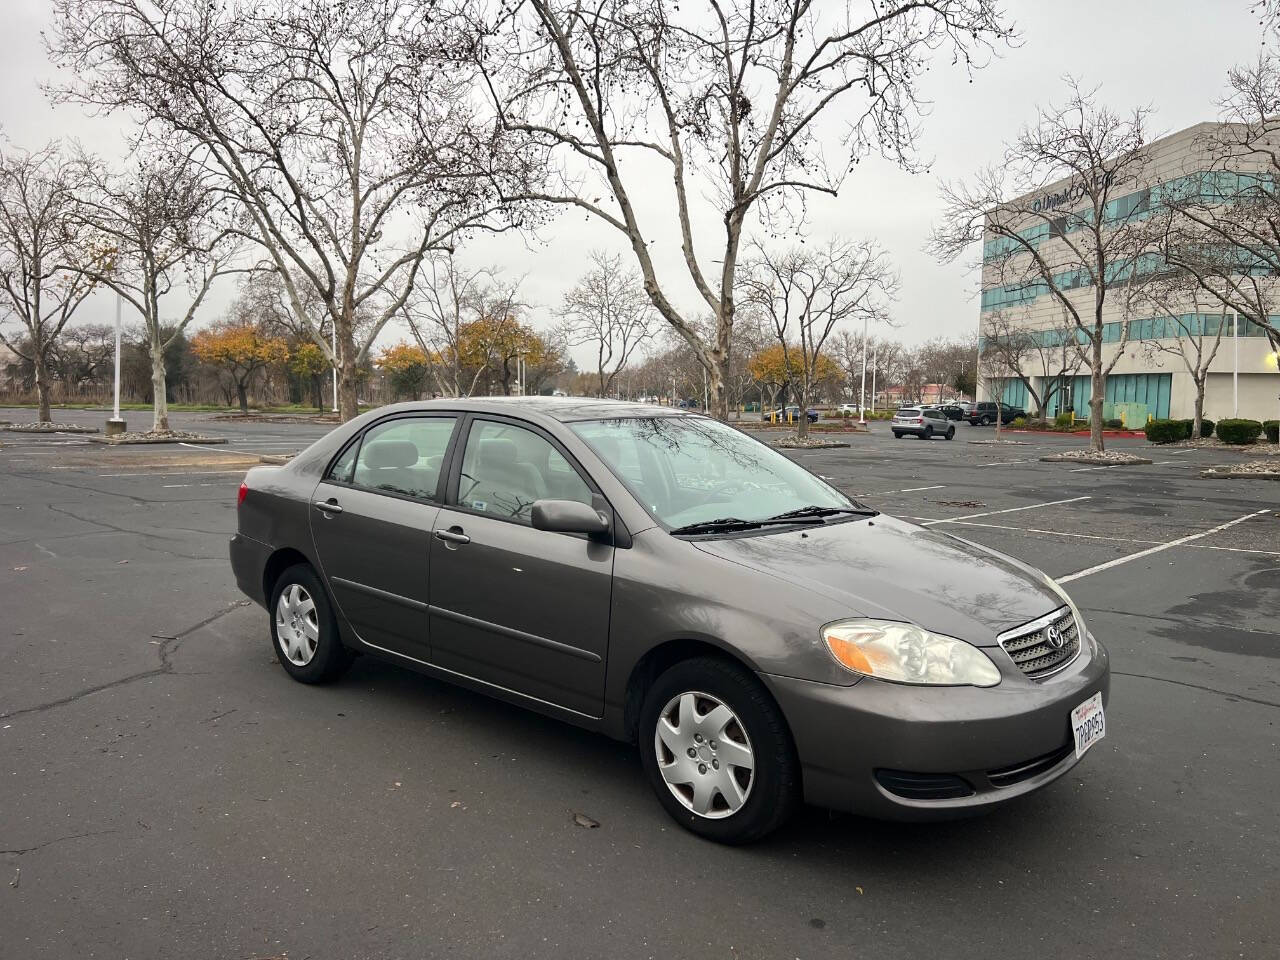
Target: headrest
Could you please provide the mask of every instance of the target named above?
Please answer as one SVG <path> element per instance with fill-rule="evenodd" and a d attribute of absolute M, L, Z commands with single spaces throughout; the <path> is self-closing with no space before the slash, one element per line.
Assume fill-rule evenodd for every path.
<path fill-rule="evenodd" d="M 412 442 L 404 440 L 383 440 L 374 442 L 363 448 L 360 459 L 370 468 L 401 468 L 417 465 L 419 454 L 418 448 Z"/>
<path fill-rule="evenodd" d="M 477 450 L 477 467 L 483 469 L 510 469 L 515 466 L 518 460 L 518 449 L 514 440 L 507 438 L 490 438 L 480 440 Z"/>

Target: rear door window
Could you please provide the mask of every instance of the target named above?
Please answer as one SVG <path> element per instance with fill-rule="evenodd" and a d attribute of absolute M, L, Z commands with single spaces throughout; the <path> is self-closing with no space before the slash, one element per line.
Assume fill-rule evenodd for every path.
<path fill-rule="evenodd" d="M 349 483 L 365 489 L 428 500 L 436 500 L 443 460 L 456 422 L 455 417 L 409 417 L 386 421 L 373 427 L 364 435 Z"/>

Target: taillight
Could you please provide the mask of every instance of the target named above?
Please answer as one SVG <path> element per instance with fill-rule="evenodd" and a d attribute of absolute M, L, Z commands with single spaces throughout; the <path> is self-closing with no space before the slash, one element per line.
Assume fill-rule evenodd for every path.
<path fill-rule="evenodd" d="M 924 421 L 923 418 L 917 418 L 913 421 L 918 424 L 923 424 Z"/>
<path fill-rule="evenodd" d="M 249 490 L 247 483 L 242 481 L 238 491 L 237 506 L 238 507 L 243 503 Z"/>

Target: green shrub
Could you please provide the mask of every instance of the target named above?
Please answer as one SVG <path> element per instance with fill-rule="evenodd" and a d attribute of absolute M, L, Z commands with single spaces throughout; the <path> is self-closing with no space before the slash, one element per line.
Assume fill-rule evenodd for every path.
<path fill-rule="evenodd" d="M 1200 436 L 1204 438 L 1210 437 L 1214 434 L 1215 422 L 1202 416 Z"/>
<path fill-rule="evenodd" d="M 1148 421 L 1143 429 L 1148 441 L 1158 444 L 1165 444 L 1187 439 L 1190 434 L 1190 428 L 1184 421 L 1163 419 Z"/>
<path fill-rule="evenodd" d="M 1007 426 L 1020 429 L 1025 427 L 1027 424 L 1027 418 L 1023 417 L 1017 417 L 1007 424 Z"/>
<path fill-rule="evenodd" d="M 1268 442 L 1273 444 L 1280 443 L 1280 420 L 1268 420 L 1263 422 L 1263 428 Z"/>
<path fill-rule="evenodd" d="M 1123 429 L 1124 427 L 1123 419 L 1113 418 L 1104 420 L 1104 427 L 1107 429 Z"/>
<path fill-rule="evenodd" d="M 1224 444 L 1243 445 L 1252 443 L 1262 434 L 1263 426 L 1259 421 L 1248 419 L 1224 419 L 1217 423 L 1216 428 L 1218 437 Z"/>
<path fill-rule="evenodd" d="M 1057 414 L 1054 421 L 1055 427 L 1072 427 L 1074 424 L 1074 413 L 1071 411 L 1065 411 Z"/>

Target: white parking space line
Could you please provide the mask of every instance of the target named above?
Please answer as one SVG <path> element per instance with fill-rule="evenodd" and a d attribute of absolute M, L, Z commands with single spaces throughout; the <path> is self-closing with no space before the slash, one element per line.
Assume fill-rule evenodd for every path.
<path fill-rule="evenodd" d="M 1028 459 L 1019 459 L 1021 460 L 1003 461 L 992 462 L 976 464 L 975 466 L 982 467 L 1000 466 L 1030 463 L 1038 461 Z"/>
<path fill-rule="evenodd" d="M 161 485 L 165 489 L 181 488 L 202 487 L 220 487 L 225 485 L 225 482 L 220 483 L 210 482 L 203 482 L 199 483 L 190 483 L 168 484 Z"/>
<path fill-rule="evenodd" d="M 947 523 L 951 523 L 991 516 L 1011 513 L 1051 506 L 1078 502 L 1091 499 L 1089 495 L 1060 500 L 998 510 L 971 514 L 953 518 L 948 518 L 925 521 L 922 525 L 929 526 Z"/>
<path fill-rule="evenodd" d="M 201 471 L 140 472 L 126 473 L 98 474 L 100 478 L 141 477 L 201 476 L 218 475 L 244 475 L 245 469 L 237 469 L 233 470 Z"/>
<path fill-rule="evenodd" d="M 1115 567 L 1119 565 L 1157 553 L 1170 548 L 1194 542 L 1266 513 L 1271 509 L 1269 508 L 1250 513 L 1201 532 L 1167 542 L 1081 570 L 1057 579 L 1059 583 L 1070 582 Z"/>
<path fill-rule="evenodd" d="M 1118 464 L 1103 464 L 1105 465 L 1078 468 L 1074 468 L 1067 472 L 1082 472 L 1111 469 Z M 1156 461 L 1150 465 L 1164 465 L 1173 464 L 1181 466 L 1188 466 L 1192 465 L 1184 461 Z"/>
<path fill-rule="evenodd" d="M 860 492 L 853 495 L 859 497 L 884 496 L 899 493 L 926 491 L 940 489 L 944 489 L 946 485 L 933 485 L 928 486 L 873 492 Z"/>

